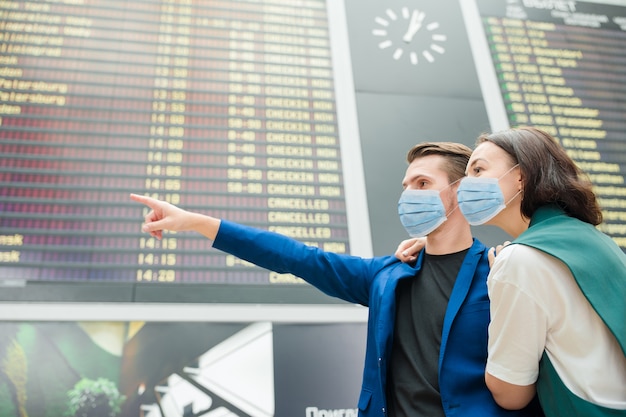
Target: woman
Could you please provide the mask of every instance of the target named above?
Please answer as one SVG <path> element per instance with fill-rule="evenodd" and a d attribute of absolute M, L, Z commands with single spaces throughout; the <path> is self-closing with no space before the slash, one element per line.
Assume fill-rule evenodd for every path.
<path fill-rule="evenodd" d="M 516 409 L 525 406 L 537 392 L 546 416 L 626 416 L 626 255 L 612 240 L 594 227 L 602 222 L 602 214 L 591 184 L 550 134 L 534 128 L 525 127 L 481 136 L 468 164 L 467 177 L 462 180 L 457 193 L 460 210 L 471 225 L 487 224 L 497 226 L 515 238 L 495 256 L 493 249 L 490 254 L 493 264 L 488 279 L 488 287 L 491 304 L 491 319 L 485 380 L 497 403 L 505 408 Z M 406 253 L 401 245 L 397 253 L 401 260 Z"/>

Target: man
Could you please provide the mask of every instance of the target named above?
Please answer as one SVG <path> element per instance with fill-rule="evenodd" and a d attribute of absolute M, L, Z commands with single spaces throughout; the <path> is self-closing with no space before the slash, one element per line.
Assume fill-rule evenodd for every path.
<path fill-rule="evenodd" d="M 158 238 L 162 238 L 162 230 L 195 231 L 214 241 L 214 247 L 265 268 L 281 273 L 291 273 L 302 278 L 327 294 L 369 307 L 368 332 L 364 374 L 358 406 L 360 416 L 465 416 L 537 416 L 532 410 L 506 411 L 495 403 L 483 380 L 487 353 L 487 331 L 489 315 L 486 281 L 489 270 L 487 248 L 471 236 L 470 226 L 457 208 L 456 190 L 472 151 L 462 144 L 445 143 L 419 143 L 406 155 L 409 165 L 403 180 L 404 191 L 399 203 L 400 219 L 411 236 L 429 235 L 424 249 L 413 264 L 403 263 L 392 256 L 367 259 L 322 251 L 281 235 L 186 211 L 164 202 L 132 194 L 131 199 L 145 204 L 153 210 L 146 216 L 143 230 Z"/>

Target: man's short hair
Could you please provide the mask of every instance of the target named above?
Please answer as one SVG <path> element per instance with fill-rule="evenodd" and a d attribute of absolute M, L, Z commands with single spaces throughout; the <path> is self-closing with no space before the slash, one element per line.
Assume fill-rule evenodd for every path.
<path fill-rule="evenodd" d="M 449 181 L 453 182 L 465 176 L 465 171 L 473 150 L 467 146 L 459 143 L 451 142 L 423 142 L 412 147 L 407 154 L 407 161 L 409 164 L 418 158 L 430 155 L 440 155 L 446 159 L 446 165 L 440 168 L 447 172 Z"/>

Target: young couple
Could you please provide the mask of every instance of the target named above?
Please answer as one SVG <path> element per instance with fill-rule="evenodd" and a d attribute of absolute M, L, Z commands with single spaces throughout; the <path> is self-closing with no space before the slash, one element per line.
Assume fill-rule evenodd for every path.
<path fill-rule="evenodd" d="M 199 232 L 213 241 L 214 247 L 272 271 L 297 275 L 327 294 L 369 307 L 367 346 L 361 394 L 358 402 L 359 416 L 541 416 L 622 416 L 626 414 L 626 257 L 619 247 L 594 227 L 603 219 L 590 183 L 554 139 L 546 133 L 528 126 L 479 137 L 475 151 L 455 143 L 422 143 L 411 149 L 398 208 L 400 219 L 410 236 L 429 238 L 402 242 L 394 256 L 364 258 L 322 251 L 285 236 L 188 211 L 159 200 L 133 194 L 130 198 L 151 208 L 142 230 L 160 239 L 163 230 Z M 498 226 L 515 239 L 508 246 L 490 250 L 471 236 L 470 225 L 489 224 Z"/>

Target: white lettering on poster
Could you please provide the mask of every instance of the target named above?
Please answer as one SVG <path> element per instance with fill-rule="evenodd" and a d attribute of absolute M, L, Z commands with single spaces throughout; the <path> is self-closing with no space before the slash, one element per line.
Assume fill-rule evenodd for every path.
<path fill-rule="evenodd" d="M 316 407 L 307 407 L 305 410 L 305 416 L 308 417 L 357 417 L 358 413 L 358 409 L 320 409 Z"/>

